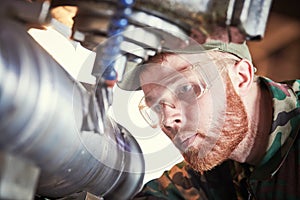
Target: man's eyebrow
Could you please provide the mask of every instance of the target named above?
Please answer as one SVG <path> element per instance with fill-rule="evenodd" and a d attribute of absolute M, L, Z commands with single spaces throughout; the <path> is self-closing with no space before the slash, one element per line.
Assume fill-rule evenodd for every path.
<path fill-rule="evenodd" d="M 186 64 L 184 65 L 183 65 L 176 69 L 175 71 L 171 73 L 167 76 L 163 78 L 162 78 L 160 82 L 162 82 L 166 80 L 167 81 L 171 81 L 171 83 L 174 78 L 178 78 L 178 73 L 181 73 L 186 71 L 192 67 L 194 65 L 192 64 Z"/>
<path fill-rule="evenodd" d="M 176 70 L 179 72 L 180 72 L 184 71 L 188 69 L 192 66 L 194 65 L 192 64 L 185 64 L 187 65 L 183 65 Z"/>

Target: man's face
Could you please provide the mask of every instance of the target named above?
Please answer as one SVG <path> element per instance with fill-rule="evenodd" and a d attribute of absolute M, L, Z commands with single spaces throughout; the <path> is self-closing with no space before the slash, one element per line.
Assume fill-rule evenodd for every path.
<path fill-rule="evenodd" d="M 145 96 L 146 104 L 154 110 L 158 116 L 161 129 L 172 141 L 181 152 L 187 162 L 196 170 L 202 172 L 210 169 L 226 160 L 242 139 L 247 131 L 248 126 L 246 113 L 242 102 L 239 96 L 235 92 L 229 77 L 225 72 L 221 77 L 221 69 L 212 63 L 208 64 L 208 59 L 204 57 L 202 60 L 206 68 L 210 67 L 208 71 L 202 70 L 200 68 L 195 71 L 190 69 L 191 65 L 199 61 L 199 56 L 191 55 L 185 56 L 169 55 L 163 63 L 157 64 L 150 66 L 141 74 L 140 79 Z M 218 76 L 211 76 L 211 74 L 218 74 Z M 212 80 L 202 80 L 206 78 Z"/>

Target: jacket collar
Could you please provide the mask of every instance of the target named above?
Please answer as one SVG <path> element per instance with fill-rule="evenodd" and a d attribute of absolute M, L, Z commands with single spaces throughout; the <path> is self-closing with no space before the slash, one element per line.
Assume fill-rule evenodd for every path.
<path fill-rule="evenodd" d="M 268 147 L 264 156 L 259 165 L 255 167 L 250 177 L 252 179 L 263 180 L 267 179 L 271 177 L 277 172 L 287 156 L 289 151 L 291 148 L 299 131 L 300 117 L 300 104 L 299 100 L 300 92 L 300 80 L 291 81 L 284 83 L 278 83 L 264 77 L 260 77 L 261 82 L 266 85 L 270 92 L 272 96 L 273 106 L 273 114 L 272 125 L 269 137 Z"/>

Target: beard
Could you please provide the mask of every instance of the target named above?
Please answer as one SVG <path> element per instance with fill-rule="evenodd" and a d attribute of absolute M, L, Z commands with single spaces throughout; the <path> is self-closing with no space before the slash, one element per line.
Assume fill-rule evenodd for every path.
<path fill-rule="evenodd" d="M 243 139 L 248 131 L 248 122 L 247 115 L 244 104 L 241 99 L 236 92 L 230 79 L 227 73 L 225 78 L 226 88 L 226 95 L 227 103 L 224 115 L 225 115 L 225 120 L 223 126 L 220 128 L 218 128 L 220 136 L 218 138 L 214 146 L 204 155 L 203 154 L 201 149 L 206 147 L 191 147 L 184 152 L 182 154 L 185 160 L 190 164 L 192 168 L 201 173 L 205 171 L 209 170 L 220 164 L 224 161 L 228 159 L 231 154 L 236 148 Z M 205 136 L 205 133 L 199 133 L 198 135 Z"/>

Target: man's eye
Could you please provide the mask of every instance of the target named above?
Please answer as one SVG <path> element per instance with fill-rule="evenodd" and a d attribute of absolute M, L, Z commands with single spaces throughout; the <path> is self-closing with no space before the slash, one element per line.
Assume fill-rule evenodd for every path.
<path fill-rule="evenodd" d="M 190 84 L 186 84 L 188 85 L 184 85 L 178 88 L 177 93 L 179 94 L 183 94 L 189 92 L 193 89 L 193 86 Z"/>
<path fill-rule="evenodd" d="M 190 84 L 186 84 L 179 87 L 176 92 L 178 97 L 178 98 L 183 99 L 188 99 L 193 97 L 197 97 L 201 96 L 204 91 L 203 86 L 202 88 L 199 84 L 195 84 L 189 83 Z"/>

